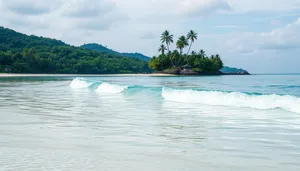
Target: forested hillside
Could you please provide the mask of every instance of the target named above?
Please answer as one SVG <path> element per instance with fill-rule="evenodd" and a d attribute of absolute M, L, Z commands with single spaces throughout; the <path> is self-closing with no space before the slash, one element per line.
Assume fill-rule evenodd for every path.
<path fill-rule="evenodd" d="M 102 53 L 78 47 L 71 46 L 61 41 L 48 38 L 39 37 L 31 35 L 32 36 L 25 35 L 6 28 L 0 27 L 0 72 L 25 73 L 55 73 L 78 74 L 105 74 L 128 73 L 146 73 L 151 71 L 148 66 L 147 62 L 133 58 L 123 57 L 117 54 Z"/>
<path fill-rule="evenodd" d="M 148 57 L 140 53 L 121 53 L 108 48 L 98 44 L 92 43 L 89 44 L 85 44 L 80 47 L 82 47 L 90 50 L 94 50 L 100 52 L 106 52 L 111 54 L 122 55 L 120 56 L 130 57 L 142 60 L 149 62 L 151 58 Z"/>

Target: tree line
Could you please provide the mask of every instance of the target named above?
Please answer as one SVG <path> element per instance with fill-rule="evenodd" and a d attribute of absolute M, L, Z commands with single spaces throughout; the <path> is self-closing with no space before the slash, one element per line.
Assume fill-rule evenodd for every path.
<path fill-rule="evenodd" d="M 133 58 L 130 58 L 112 54 L 98 52 L 78 47 L 68 45 L 63 42 L 58 40 L 34 36 L 30 36 L 16 32 L 12 30 L 0 27 L 0 72 L 27 73 L 52 73 L 75 74 L 106 74 L 129 73 L 148 73 L 152 71 L 148 66 L 147 62 Z"/>

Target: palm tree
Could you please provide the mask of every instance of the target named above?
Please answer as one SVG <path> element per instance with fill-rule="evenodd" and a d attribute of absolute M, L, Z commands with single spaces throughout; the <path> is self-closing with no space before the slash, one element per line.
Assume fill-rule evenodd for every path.
<path fill-rule="evenodd" d="M 173 44 L 173 35 L 170 34 L 168 30 L 166 30 L 162 33 L 161 37 L 161 41 L 162 43 L 166 43 L 168 51 L 169 53 L 170 51 L 169 46 L 172 42 Z"/>
<path fill-rule="evenodd" d="M 167 50 L 164 44 L 161 44 L 158 50 L 158 51 L 162 53 L 163 56 L 165 52 L 165 50 Z"/>
<path fill-rule="evenodd" d="M 174 63 L 176 64 L 173 64 L 175 68 L 177 65 L 178 67 L 178 62 L 180 58 L 180 52 L 179 54 L 178 50 L 174 50 L 171 54 L 171 56 L 170 54 L 171 61 L 176 61 Z"/>
<path fill-rule="evenodd" d="M 203 58 L 206 56 L 205 53 L 205 52 L 202 48 L 199 53 L 200 57 Z"/>
<path fill-rule="evenodd" d="M 180 50 L 180 54 L 182 54 L 182 52 L 183 48 L 184 48 L 189 45 L 188 41 L 185 36 L 181 36 L 181 38 L 180 36 L 176 44 L 178 49 Z"/>
<path fill-rule="evenodd" d="M 172 66 L 175 67 L 173 60 L 172 53 L 173 52 L 169 51 L 168 52 L 166 57 L 170 60 Z"/>
<path fill-rule="evenodd" d="M 194 41 L 197 40 L 198 36 L 197 37 L 197 33 L 192 30 L 187 34 L 187 39 L 190 40 L 190 44 L 189 49 L 187 53 L 187 56 L 189 54 L 191 47 Z"/>
<path fill-rule="evenodd" d="M 218 67 L 218 69 L 224 68 L 223 67 L 223 63 L 221 59 L 219 54 L 215 55 L 215 56 L 214 60 Z"/>
<path fill-rule="evenodd" d="M 187 63 L 192 65 L 192 63 L 191 62 L 195 60 L 197 53 L 194 51 L 192 51 L 190 56 L 189 54 L 187 57 Z"/>

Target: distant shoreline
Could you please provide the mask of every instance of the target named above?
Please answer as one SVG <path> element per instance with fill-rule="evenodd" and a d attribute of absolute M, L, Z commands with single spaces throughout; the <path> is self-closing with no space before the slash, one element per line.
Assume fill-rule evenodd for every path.
<path fill-rule="evenodd" d="M 214 76 L 233 75 L 245 75 L 243 74 L 231 73 L 225 74 L 227 73 L 215 74 L 206 74 L 188 75 L 183 75 L 167 73 L 161 73 L 143 74 L 27 74 L 9 73 L 0 73 L 0 78 L 4 78 L 21 77 L 177 77 L 196 76 Z"/>
<path fill-rule="evenodd" d="M 22 74 L 0 73 L 0 78 L 20 77 L 162 77 L 177 76 L 179 75 L 167 74 L 162 74 L 158 73 L 152 74 Z"/>

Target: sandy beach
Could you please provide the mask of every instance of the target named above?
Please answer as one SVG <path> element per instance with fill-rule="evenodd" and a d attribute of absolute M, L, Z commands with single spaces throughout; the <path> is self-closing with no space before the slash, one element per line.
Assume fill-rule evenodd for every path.
<path fill-rule="evenodd" d="M 176 76 L 177 75 L 167 74 L 156 74 L 158 73 L 152 74 L 22 74 L 4 73 L 0 73 L 0 78 L 14 77 L 109 77 L 107 76 L 112 77 L 154 77 L 172 76 Z"/>

